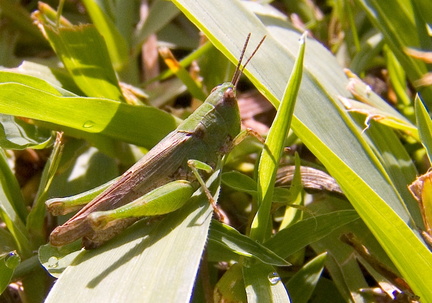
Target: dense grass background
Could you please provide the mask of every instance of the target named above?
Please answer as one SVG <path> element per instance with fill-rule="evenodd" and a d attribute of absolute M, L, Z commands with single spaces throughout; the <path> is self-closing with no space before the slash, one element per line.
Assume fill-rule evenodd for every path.
<path fill-rule="evenodd" d="M 0 213 L 0 278 L 1 300 L 7 302 L 127 301 L 148 302 L 170 298 L 174 301 L 293 302 L 393 302 L 432 301 L 432 258 L 427 241 L 431 228 L 430 175 L 420 178 L 417 201 L 407 187 L 430 167 L 432 123 L 427 109 L 432 105 L 432 94 L 429 78 L 432 43 L 429 31 L 432 13 L 428 1 L 235 1 L 96 1 L 35 3 L 5 0 L 0 1 L 0 87 L 0 166 L 1 170 Z M 141 221 L 95 251 L 83 251 L 79 242 L 59 249 L 46 245 L 50 230 L 68 218 L 47 215 L 44 201 L 56 197 L 70 197 L 91 189 L 118 176 L 158 142 L 204 100 L 213 87 L 230 79 L 247 34 L 252 32 L 250 49 L 266 34 L 266 40 L 245 71 L 238 95 L 246 124 L 266 135 L 274 113 L 268 108 L 281 108 L 272 128 L 291 125 L 291 131 L 269 132 L 268 147 L 291 147 L 289 152 L 282 153 L 281 166 L 291 165 L 288 185 L 280 180 L 287 172 L 281 169 L 274 188 L 274 168 L 259 157 L 263 146 L 252 139 L 237 146 L 208 181 L 229 221 L 222 223 L 212 219 L 208 200 L 198 192 L 187 206 L 157 221 Z M 326 189 L 324 181 L 339 185 L 344 194 L 311 190 L 306 175 L 307 166 L 327 172 L 329 176 L 312 181 Z M 310 32 L 304 44 L 298 42 L 304 31 Z M 295 103 L 294 116 L 289 112 Z"/>

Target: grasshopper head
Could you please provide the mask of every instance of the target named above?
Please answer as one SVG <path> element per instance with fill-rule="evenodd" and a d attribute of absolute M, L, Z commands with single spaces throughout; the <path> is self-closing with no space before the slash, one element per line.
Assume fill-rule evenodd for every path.
<path fill-rule="evenodd" d="M 229 135 L 233 138 L 239 134 L 240 130 L 240 118 L 236 95 L 236 87 L 230 82 L 226 82 L 218 86 L 213 89 L 211 94 L 212 98 L 207 99 L 211 102 L 219 116 L 223 119 L 225 127 L 226 127 Z"/>
<path fill-rule="evenodd" d="M 236 87 L 230 82 L 226 82 L 219 85 L 212 89 L 210 97 L 206 100 L 214 106 L 217 107 L 224 105 L 223 104 L 237 103 L 236 94 Z"/>

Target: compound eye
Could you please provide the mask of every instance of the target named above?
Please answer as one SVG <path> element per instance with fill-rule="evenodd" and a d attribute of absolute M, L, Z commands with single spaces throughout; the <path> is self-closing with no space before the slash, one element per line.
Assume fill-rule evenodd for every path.
<path fill-rule="evenodd" d="M 227 88 L 224 92 L 223 97 L 225 102 L 233 100 L 236 100 L 235 92 L 233 88 L 231 87 Z"/>

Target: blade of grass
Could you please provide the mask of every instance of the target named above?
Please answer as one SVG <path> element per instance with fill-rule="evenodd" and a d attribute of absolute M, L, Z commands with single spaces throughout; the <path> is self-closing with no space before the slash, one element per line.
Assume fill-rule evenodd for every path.
<path fill-rule="evenodd" d="M 0 151 L 0 171 L 1 175 L 0 182 L 0 217 L 15 240 L 18 251 L 22 258 L 24 259 L 32 255 L 33 248 L 30 241 L 30 236 L 25 227 L 25 220 L 27 215 L 24 200 L 17 181 L 7 162 L 7 158 L 2 149 Z"/>
<path fill-rule="evenodd" d="M 280 231 L 272 238 L 263 244 L 275 253 L 283 258 L 286 258 L 310 244 L 320 240 L 339 228 L 349 223 L 359 219 L 359 218 L 354 210 L 342 210 L 304 219 Z"/>
<path fill-rule="evenodd" d="M 52 25 L 50 18 L 53 13 L 52 9 L 46 5 L 41 4 L 38 11 L 33 14 L 35 21 L 43 31 L 58 57 L 59 57 L 79 88 L 88 96 L 95 97 L 102 97 L 120 101 L 124 101 L 124 97 L 120 88 L 109 54 L 108 48 L 104 39 L 93 25 L 72 25 L 57 27 Z"/>
<path fill-rule="evenodd" d="M 0 114 L 0 147 L 7 149 L 12 149 L 17 150 L 29 148 L 38 149 L 43 149 L 52 145 L 53 141 L 52 132 L 27 123 L 20 119 L 9 115 L 4 115 Z"/>
<path fill-rule="evenodd" d="M 180 63 L 176 59 L 168 48 L 160 48 L 159 51 L 160 56 L 162 57 L 165 63 L 174 74 L 184 83 L 187 88 L 189 93 L 191 93 L 193 97 L 199 100 L 203 101 L 206 99 L 206 95 L 198 83 Z"/>
<path fill-rule="evenodd" d="M 100 7 L 98 2 L 94 1 L 84 0 L 83 3 L 85 5 L 86 9 L 99 33 L 101 33 L 106 43 L 109 56 L 113 65 L 116 70 L 121 70 L 127 63 L 129 56 L 129 48 L 127 42 L 124 37 L 119 31 L 114 23 L 104 10 Z M 96 51 L 91 52 L 100 56 L 100 52 Z"/>
<path fill-rule="evenodd" d="M 311 297 L 314 290 L 318 282 L 322 272 L 324 268 L 324 263 L 327 257 L 327 253 L 322 253 L 314 258 L 303 266 L 288 282 L 286 286 L 290 294 L 291 300 L 297 303 L 307 303 Z"/>
<path fill-rule="evenodd" d="M 258 169 L 258 210 L 251 226 L 250 238 L 263 243 L 270 235 L 271 228 L 270 223 L 271 218 L 270 213 L 272 202 L 274 185 L 279 162 L 284 146 L 285 139 L 288 134 L 302 77 L 304 52 L 305 54 L 306 32 L 300 39 L 300 47 L 296 61 L 275 118 L 265 142 L 266 148 L 263 149 Z"/>
<path fill-rule="evenodd" d="M 251 266 L 243 266 L 243 273 L 244 281 L 248 302 L 290 302 L 289 296 L 279 276 L 272 266 L 262 263 L 258 263 Z"/>
<path fill-rule="evenodd" d="M 58 133 L 56 139 L 52 153 L 45 166 L 42 175 L 37 194 L 36 195 L 33 206 L 27 218 L 27 223 L 26 225 L 27 229 L 32 236 L 33 242 L 38 246 L 44 244 L 46 241 L 46 231 L 44 230 L 46 209 L 45 206 L 45 202 L 47 199 L 49 188 L 57 172 L 61 157 L 63 148 L 62 139 L 62 133 Z"/>
<path fill-rule="evenodd" d="M 59 96 L 58 90 L 55 95 L 52 88 L 48 91 L 38 86 L 32 87 L 14 82 L 0 83 L 0 112 L 6 114 L 45 121 L 91 133 L 101 133 L 115 138 L 146 147 L 152 147 L 163 137 L 175 128 L 176 124 L 175 119 L 167 113 L 152 107 L 144 106 L 134 106 L 108 99 L 100 98 L 70 97 Z M 20 75 L 27 80 L 29 76 Z"/>
<path fill-rule="evenodd" d="M 421 141 L 425 148 L 429 159 L 429 163 L 432 163 L 432 122 L 430 116 L 418 94 L 415 99 L 415 112 L 419 133 Z"/>
<path fill-rule="evenodd" d="M 157 32 L 167 24 L 175 17 L 179 14 L 179 11 L 171 2 L 160 0 L 156 1 L 153 1 L 149 11 L 148 16 L 144 23 L 139 25 L 137 30 L 134 35 L 132 43 L 132 52 L 134 56 L 140 51 L 141 46 L 150 35 Z"/>
<path fill-rule="evenodd" d="M 211 227 L 211 231 L 209 237 L 209 245 L 219 245 L 240 255 L 247 257 L 252 257 L 258 259 L 262 262 L 268 264 L 278 266 L 288 266 L 290 264 L 270 250 L 250 238 L 239 233 L 238 231 L 231 227 L 213 220 Z"/>

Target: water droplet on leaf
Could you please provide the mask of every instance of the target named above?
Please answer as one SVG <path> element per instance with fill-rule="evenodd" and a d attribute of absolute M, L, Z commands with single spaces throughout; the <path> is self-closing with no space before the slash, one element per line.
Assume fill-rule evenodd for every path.
<path fill-rule="evenodd" d="M 47 264 L 48 262 L 48 267 L 52 268 L 56 268 L 58 265 L 58 258 L 57 258 L 53 256 L 49 258 Z"/>
<path fill-rule="evenodd" d="M 88 120 L 83 124 L 83 128 L 92 128 L 95 124 L 95 122 L 90 120 Z"/>
<path fill-rule="evenodd" d="M 5 258 L 5 264 L 8 268 L 13 269 L 14 269 L 20 264 L 21 260 L 20 256 L 14 251 L 10 252 L 9 252 L 7 256 Z"/>
<path fill-rule="evenodd" d="M 281 279 L 278 273 L 277 272 L 273 272 L 268 275 L 268 279 L 272 285 L 274 285 L 278 283 Z"/>

